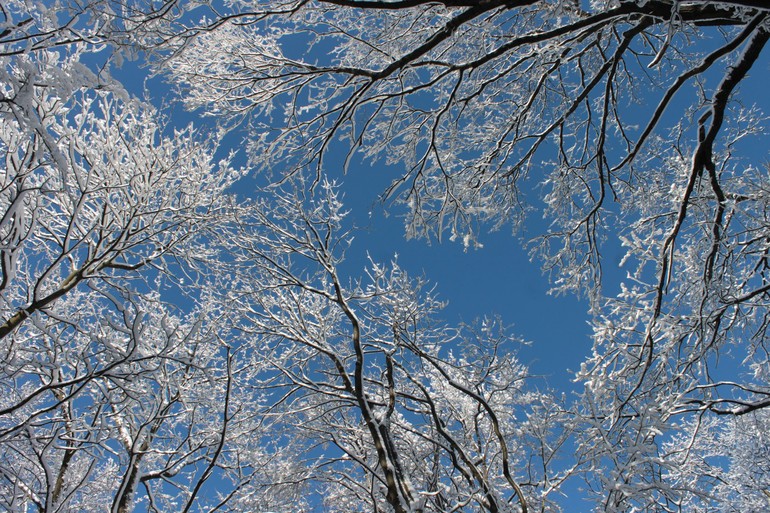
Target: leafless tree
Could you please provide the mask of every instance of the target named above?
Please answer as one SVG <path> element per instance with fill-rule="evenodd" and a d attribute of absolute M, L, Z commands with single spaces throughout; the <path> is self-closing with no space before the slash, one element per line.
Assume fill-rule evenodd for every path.
<path fill-rule="evenodd" d="M 223 2 L 61 2 L 49 7 L 12 0 L 0 6 L 0 147 L 6 163 L 0 190 L 1 349 L 4 353 L 1 481 L 9 508 L 65 509 L 91 497 L 107 497 L 116 512 L 144 499 L 150 508 L 217 509 L 204 489 L 214 476 L 232 483 L 220 506 L 266 510 L 299 501 L 302 491 L 322 489 L 328 510 L 547 510 L 567 477 L 582 472 L 599 511 L 678 511 L 764 508 L 767 478 L 764 432 L 770 399 L 768 345 L 768 169 L 759 142 L 767 130 L 765 99 L 744 93 L 768 67 L 763 52 L 770 34 L 770 8 L 761 0 L 572 2 L 559 0 L 465 1 L 260 0 Z M 575 405 L 564 405 L 520 387 L 526 371 L 506 349 L 511 342 L 488 321 L 475 330 L 449 328 L 432 320 L 439 304 L 397 265 L 370 264 L 368 279 L 345 281 L 339 268 L 346 243 L 341 208 L 326 175 L 373 162 L 396 174 L 382 198 L 406 213 L 407 237 L 448 237 L 474 247 L 485 229 L 520 224 L 531 210 L 543 210 L 549 225 L 529 243 L 559 292 L 586 294 L 594 317 L 594 349 L 577 375 L 586 388 Z M 252 204 L 232 205 L 223 193 L 238 175 L 227 163 L 213 165 L 214 141 L 204 141 L 192 128 L 170 135 L 154 109 L 128 95 L 110 75 L 103 49 L 115 57 L 147 55 L 154 70 L 178 84 L 181 101 L 216 119 L 220 130 L 249 129 L 249 166 L 284 180 Z M 177 311 L 152 283 L 180 279 L 183 268 L 192 274 L 197 308 Z M 625 279 L 607 272 L 606 248 L 622 247 Z M 553 464 L 556 446 L 573 448 L 574 460 L 563 469 Z M 179 356 L 199 332 L 211 352 Z"/>

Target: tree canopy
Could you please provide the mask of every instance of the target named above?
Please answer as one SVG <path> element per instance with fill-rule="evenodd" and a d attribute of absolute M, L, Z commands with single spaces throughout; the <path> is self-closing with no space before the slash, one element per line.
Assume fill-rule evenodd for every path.
<path fill-rule="evenodd" d="M 623 1 L 505 0 L 233 0 L 220 2 L 117 0 L 34 2 L 8 0 L 0 8 L 0 266 L 0 504 L 11 511 L 134 511 L 554 511 L 574 509 L 575 480 L 595 511 L 763 511 L 770 496 L 770 359 L 767 344 L 770 315 L 770 192 L 766 151 L 768 100 L 760 92 L 767 74 L 770 8 L 764 0 Z M 517 339 L 494 317 L 455 326 L 441 320 L 441 305 L 425 282 L 394 262 L 372 262 L 356 276 L 344 263 L 354 233 L 334 179 L 375 166 L 392 178 L 379 195 L 386 209 L 404 215 L 405 237 L 456 241 L 479 252 L 488 230 L 528 228 L 525 243 L 557 292 L 582 296 L 592 317 L 593 347 L 575 378 L 582 388 L 575 398 L 541 389 L 515 354 Z M 141 61 L 148 73 L 173 85 L 160 106 L 160 92 L 116 80 L 114 70 L 127 58 Z M 196 125 L 177 126 L 173 102 L 199 114 Z M 621 248 L 623 275 L 609 268 L 607 248 Z M 262 177 L 246 199 L 236 184 L 243 176 Z M 228 146 L 229 133 L 246 138 L 241 156 Z"/>

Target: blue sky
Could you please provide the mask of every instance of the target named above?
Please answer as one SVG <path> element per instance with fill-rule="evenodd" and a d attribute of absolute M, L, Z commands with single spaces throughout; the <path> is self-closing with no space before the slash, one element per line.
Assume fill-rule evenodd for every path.
<path fill-rule="evenodd" d="M 371 208 L 376 199 L 381 179 L 370 175 L 387 172 L 380 169 L 350 170 L 343 186 L 345 201 L 352 210 L 350 216 L 357 227 L 355 239 L 349 255 L 349 273 L 359 273 L 368 256 L 378 262 L 388 262 L 397 253 L 399 264 L 413 275 L 422 275 L 435 285 L 439 298 L 448 302 L 443 316 L 449 323 L 459 321 L 469 322 L 486 315 L 500 315 L 504 323 L 512 327 L 512 332 L 531 343 L 520 351 L 520 358 L 530 366 L 532 373 L 547 377 L 548 384 L 561 391 L 572 387 L 573 373 L 591 349 L 590 331 L 587 301 L 571 296 L 555 296 L 547 294 L 550 286 L 538 263 L 531 261 L 521 237 L 512 234 L 508 227 L 492 233 L 482 233 L 479 240 L 484 247 L 465 250 L 460 242 L 413 240 L 405 240 L 403 220 L 396 211 L 385 217 L 381 207 Z M 532 224 L 544 224 L 532 218 Z"/>

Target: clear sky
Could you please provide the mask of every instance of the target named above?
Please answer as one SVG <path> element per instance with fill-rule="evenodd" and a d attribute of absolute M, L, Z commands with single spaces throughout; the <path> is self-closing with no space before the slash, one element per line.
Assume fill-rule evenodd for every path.
<path fill-rule="evenodd" d="M 486 315 L 500 315 L 504 323 L 513 327 L 512 331 L 531 343 L 520 352 L 521 359 L 530 366 L 533 373 L 547 377 L 549 385 L 561 391 L 571 387 L 574 372 L 591 349 L 590 331 L 587 302 L 572 296 L 555 296 L 547 294 L 550 286 L 538 263 L 530 260 L 522 237 L 512 234 L 509 226 L 492 233 L 481 233 L 479 241 L 484 247 L 465 250 L 459 241 L 405 240 L 403 222 L 396 206 L 388 217 L 376 203 L 376 194 L 383 190 L 383 176 L 388 177 L 388 169 L 350 169 L 344 179 L 345 203 L 351 207 L 350 217 L 358 228 L 350 254 L 350 273 L 359 273 L 368 255 L 376 261 L 387 262 L 397 253 L 399 264 L 413 275 L 422 275 L 435 285 L 439 298 L 449 302 L 443 316 L 450 323 L 460 320 L 468 322 Z M 542 228 L 543 222 L 534 217 L 529 224 L 538 230 Z"/>

